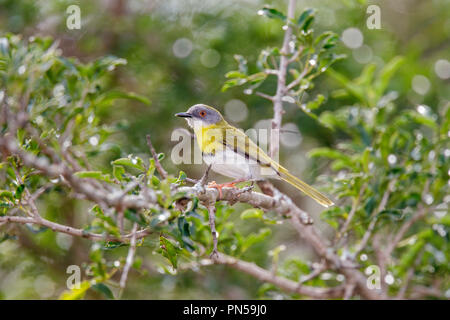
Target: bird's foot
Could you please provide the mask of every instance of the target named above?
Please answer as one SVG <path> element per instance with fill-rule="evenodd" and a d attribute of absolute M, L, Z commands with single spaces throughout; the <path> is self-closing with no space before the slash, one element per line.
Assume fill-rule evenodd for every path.
<path fill-rule="evenodd" d="M 219 254 L 217 249 L 215 248 L 214 248 L 211 253 L 210 255 L 210 259 L 214 261 L 218 259 L 219 258 Z"/>
<path fill-rule="evenodd" d="M 225 183 L 221 184 L 217 184 L 215 181 L 211 181 L 213 182 L 208 183 L 207 187 L 210 188 L 214 188 L 218 190 L 219 194 L 219 198 L 223 198 L 222 197 L 223 194 L 222 189 L 226 187 L 232 188 L 236 188 L 235 184 L 239 182 L 234 181 L 234 182 Z"/>

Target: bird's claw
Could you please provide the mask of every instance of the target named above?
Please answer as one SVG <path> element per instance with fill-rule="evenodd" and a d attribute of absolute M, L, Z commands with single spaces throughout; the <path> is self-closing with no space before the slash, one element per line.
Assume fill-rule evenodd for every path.
<path fill-rule="evenodd" d="M 218 190 L 219 194 L 219 199 L 222 198 L 223 193 L 222 190 L 225 187 L 229 187 L 233 188 L 235 187 L 235 183 L 232 182 L 230 183 L 217 184 L 215 181 L 211 181 L 213 182 L 208 183 L 207 187 L 210 188 L 214 188 Z"/>
<path fill-rule="evenodd" d="M 218 259 L 219 258 L 219 254 L 217 249 L 215 248 L 214 248 L 210 255 L 210 259 L 214 261 Z"/>

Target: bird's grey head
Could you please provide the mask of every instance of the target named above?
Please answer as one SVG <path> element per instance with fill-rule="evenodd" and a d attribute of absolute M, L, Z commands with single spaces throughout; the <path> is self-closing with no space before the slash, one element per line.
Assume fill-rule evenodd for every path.
<path fill-rule="evenodd" d="M 191 107 L 185 112 L 177 113 L 176 116 L 186 118 L 186 119 L 191 127 L 198 125 L 207 126 L 212 125 L 224 120 L 220 112 L 213 108 L 209 106 L 202 104 L 196 104 Z"/>

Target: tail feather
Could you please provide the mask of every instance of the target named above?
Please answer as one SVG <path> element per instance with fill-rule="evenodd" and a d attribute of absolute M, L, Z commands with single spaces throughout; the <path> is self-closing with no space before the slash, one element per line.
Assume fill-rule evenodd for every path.
<path fill-rule="evenodd" d="M 281 179 L 289 183 L 304 193 L 312 198 L 321 205 L 325 207 L 329 207 L 335 204 L 329 199 L 321 193 L 315 189 L 298 178 L 291 174 L 286 170 L 279 170 L 282 172 L 279 172 Z"/>

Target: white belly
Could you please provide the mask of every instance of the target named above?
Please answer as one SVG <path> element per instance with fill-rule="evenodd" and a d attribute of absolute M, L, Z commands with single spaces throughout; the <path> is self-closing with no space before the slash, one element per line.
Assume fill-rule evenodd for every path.
<path fill-rule="evenodd" d="M 261 168 L 259 164 L 256 161 L 248 159 L 227 148 L 222 151 L 217 151 L 214 155 L 204 154 L 203 158 L 206 164 L 211 166 L 211 170 L 222 175 L 236 179 L 242 179 L 249 180 L 271 178 L 278 178 L 274 170 L 270 168 Z"/>

